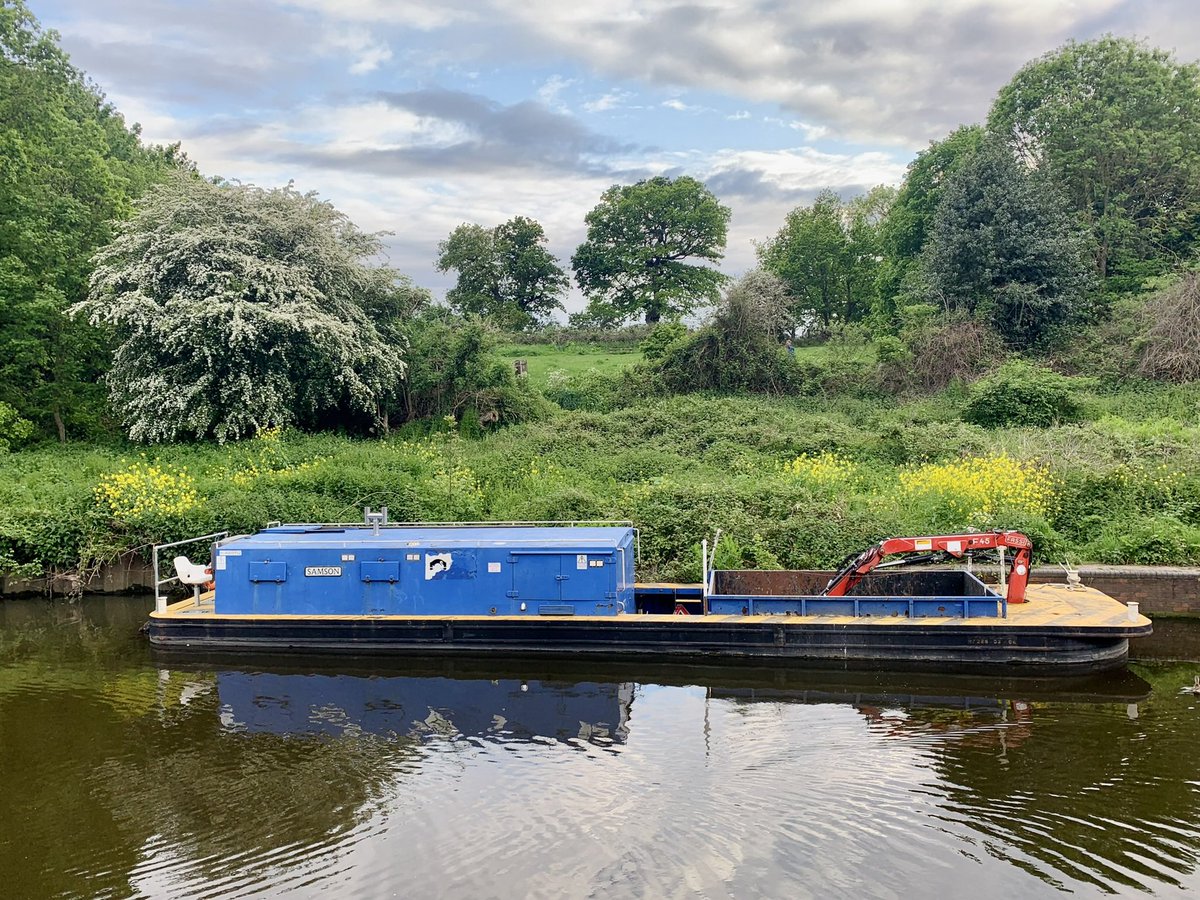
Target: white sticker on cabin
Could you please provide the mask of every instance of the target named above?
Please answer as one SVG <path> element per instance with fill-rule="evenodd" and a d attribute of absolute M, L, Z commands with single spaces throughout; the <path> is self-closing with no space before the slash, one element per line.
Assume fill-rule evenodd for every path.
<path fill-rule="evenodd" d="M 305 577 L 340 577 L 342 574 L 342 566 L 312 566 L 304 568 Z"/>
<path fill-rule="evenodd" d="M 342 554 L 340 559 L 344 562 L 351 562 L 355 561 L 355 554 Z"/>
<path fill-rule="evenodd" d="M 586 554 L 577 554 L 577 570 L 586 570 L 588 567 L 588 559 Z"/>
<path fill-rule="evenodd" d="M 501 562 L 488 562 L 488 573 L 501 573 Z"/>
<path fill-rule="evenodd" d="M 406 561 L 413 562 L 420 562 L 420 553 L 410 553 L 406 555 Z"/>
<path fill-rule="evenodd" d="M 239 549 L 230 549 L 228 550 L 222 550 L 220 553 L 226 556 L 241 556 L 243 552 Z"/>
<path fill-rule="evenodd" d="M 222 571 L 226 570 L 226 555 L 218 555 L 216 562 L 216 570 Z"/>
<path fill-rule="evenodd" d="M 449 571 L 452 566 L 452 555 L 449 553 L 433 554 L 425 554 L 425 580 L 431 580 L 437 576 Z"/>

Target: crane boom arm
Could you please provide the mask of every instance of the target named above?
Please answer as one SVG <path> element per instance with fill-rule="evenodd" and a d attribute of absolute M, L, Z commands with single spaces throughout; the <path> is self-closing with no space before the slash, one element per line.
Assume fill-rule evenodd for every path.
<path fill-rule="evenodd" d="M 1021 532 L 1005 531 L 923 537 L 897 537 L 885 539 L 847 560 L 830 581 L 823 592 L 824 596 L 844 596 L 858 584 L 888 556 L 906 553 L 943 553 L 958 559 L 977 550 L 1010 549 L 1015 550 L 1009 569 L 1007 603 L 1023 603 L 1030 573 L 1033 542 Z"/>

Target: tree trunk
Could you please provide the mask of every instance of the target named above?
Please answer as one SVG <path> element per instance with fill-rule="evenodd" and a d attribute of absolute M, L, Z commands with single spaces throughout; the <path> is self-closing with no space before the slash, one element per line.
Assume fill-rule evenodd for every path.
<path fill-rule="evenodd" d="M 661 313 L 658 308 L 654 306 L 651 306 L 646 309 L 645 316 L 645 322 L 649 325 L 657 324 L 661 319 Z"/>
<path fill-rule="evenodd" d="M 58 408 L 55 408 L 52 413 L 54 422 L 60 443 L 66 443 L 67 439 L 65 425 Z"/>

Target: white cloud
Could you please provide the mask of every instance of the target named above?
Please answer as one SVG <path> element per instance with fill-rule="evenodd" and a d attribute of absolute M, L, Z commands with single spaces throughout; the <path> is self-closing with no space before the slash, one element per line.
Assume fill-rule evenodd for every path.
<path fill-rule="evenodd" d="M 677 117 L 648 115 L 658 132 L 619 137 L 598 134 L 561 112 L 565 98 L 590 97 L 580 107 L 589 114 L 632 108 L 635 96 L 667 97 L 657 108 L 683 113 L 714 112 L 686 101 L 720 92 L 727 121 L 751 120 L 752 104 L 779 105 L 772 120 L 788 143 L 848 137 L 875 149 L 896 144 L 914 150 L 960 123 L 982 119 L 995 92 L 1022 63 L 1070 38 L 1136 29 L 1153 43 L 1200 53 L 1200 33 L 1190 1 L 1164 0 L 1150 8 L 1134 0 L 918 0 L 773 3 L 766 0 L 612 0 L 585 5 L 538 0 L 501 7 L 497 0 L 210 0 L 204 5 L 156 0 L 53 0 L 77 14 L 54 21 L 75 59 L 104 85 L 116 106 L 154 142 L 179 141 L 204 172 L 273 186 L 291 180 L 332 200 L 368 229 L 393 229 L 393 261 L 425 284 L 445 285 L 431 267 L 437 241 L 463 220 L 494 224 L 520 213 L 541 220 L 563 261 L 583 236 L 583 216 L 611 183 L 655 172 L 692 174 L 709 182 L 734 212 L 725 270 L 734 274 L 754 264 L 751 242 L 775 232 L 787 211 L 827 186 L 846 193 L 902 178 L 906 151 L 837 155 L 803 147 L 766 152 L 742 145 L 706 154 L 680 146 L 670 130 Z M 437 109 L 372 100 L 361 92 L 376 88 L 411 94 L 476 77 L 481 93 L 497 75 L 509 86 L 557 68 L 573 76 L 553 75 L 531 88 L 531 101 L 506 106 L 478 96 L 478 122 L 440 117 Z M 504 153 L 450 156 L 447 149 L 478 140 L 505 142 Z M 730 143 L 758 128 L 727 128 Z M 426 150 L 422 166 L 401 151 Z M 625 117 L 613 115 L 604 121 L 619 128 Z M 654 152 L 627 145 L 662 144 Z M 528 138 L 540 127 L 543 144 Z"/>
<path fill-rule="evenodd" d="M 383 63 L 392 59 L 392 51 L 387 43 L 376 38 L 365 28 L 356 26 L 337 30 L 328 37 L 326 43 L 326 53 L 337 56 L 348 54 L 351 60 L 347 71 L 355 75 L 362 75 L 375 70 Z"/>
<path fill-rule="evenodd" d="M 995 92 L 1023 63 L 1073 37 L 1091 37 L 1122 24 L 1145 35 L 1141 22 L 1154 22 L 1167 46 L 1186 40 L 1194 54 L 1200 47 L 1200 28 L 1184 35 L 1160 9 L 1154 16 L 1138 17 L 1144 5 L 1130 0 L 990 0 L 907 0 L 903 2 L 802 0 L 787 4 L 719 0 L 699 6 L 680 0 L 613 0 L 605 3 L 563 4 L 558 0 L 529 0 L 511 8 L 511 16 L 557 55 L 567 54 L 601 73 L 656 85 L 718 91 L 750 101 L 779 104 L 812 126 L 830 129 L 827 134 L 920 147 L 961 123 L 981 120 Z M 1182 0 L 1164 3 L 1194 22 L 1194 9 Z"/>
<path fill-rule="evenodd" d="M 561 98 L 562 92 L 572 85 L 576 83 L 575 79 L 566 78 L 555 73 L 538 88 L 537 95 L 540 100 L 548 106 L 559 111 L 567 112 L 567 107 Z"/>
<path fill-rule="evenodd" d="M 422 0 L 273 0 L 277 5 L 286 8 L 297 8 L 314 12 L 333 20 L 391 24 L 425 31 L 443 28 L 457 22 L 470 21 L 477 18 L 476 4 L 446 0 L 435 3 L 429 3 Z"/>
<path fill-rule="evenodd" d="M 585 111 L 593 113 L 607 111 L 621 106 L 632 95 L 628 92 L 616 90 L 610 91 L 595 99 L 584 103 L 583 107 Z"/>

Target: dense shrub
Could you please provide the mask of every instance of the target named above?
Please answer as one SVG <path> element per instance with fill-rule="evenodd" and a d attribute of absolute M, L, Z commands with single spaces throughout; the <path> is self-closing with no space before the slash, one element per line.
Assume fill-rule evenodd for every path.
<path fill-rule="evenodd" d="M 1200 527 L 1189 525 L 1169 516 L 1154 516 L 1122 521 L 1111 525 L 1090 545 L 1091 555 L 1101 563 L 1159 565 L 1167 564 L 1182 565 L 1200 564 Z"/>
<path fill-rule="evenodd" d="M 496 336 L 481 320 L 457 320 L 440 310 L 432 310 L 408 324 L 407 336 L 409 346 L 408 367 L 398 409 L 403 420 L 438 419 L 449 416 L 464 423 L 468 432 L 480 432 L 485 425 L 506 425 L 538 417 L 546 412 L 544 401 L 521 379 L 516 379 L 511 362 L 495 353 Z"/>
<path fill-rule="evenodd" d="M 1023 426 L 1045 427 L 1082 420 L 1085 412 L 1076 390 L 1076 383 L 1070 378 L 1018 360 L 1008 362 L 996 373 L 973 384 L 963 415 L 964 420 L 984 427 Z"/>
<path fill-rule="evenodd" d="M 727 290 L 713 317 L 712 322 L 686 340 L 673 343 L 661 357 L 660 368 L 664 383 L 673 391 L 742 391 L 758 393 L 786 393 L 794 387 L 796 370 L 781 348 L 780 337 L 790 321 L 783 283 L 773 275 L 755 269 L 745 275 Z"/>
<path fill-rule="evenodd" d="M 5 402 L 0 402 L 0 454 L 6 453 L 22 444 L 32 436 L 34 429 L 33 424 L 20 416 L 15 408 Z"/>
<path fill-rule="evenodd" d="M 747 337 L 714 325 L 703 328 L 685 341 L 670 348 L 661 361 L 661 372 L 664 383 L 670 390 L 678 392 L 701 391 L 742 392 L 777 394 L 789 393 L 797 386 L 799 373 L 776 342 L 764 337 Z"/>
<path fill-rule="evenodd" d="M 900 338 L 893 335 L 882 335 L 874 341 L 874 347 L 877 359 L 882 365 L 905 364 L 911 359 L 911 353 Z"/>
<path fill-rule="evenodd" d="M 639 343 L 638 347 L 647 360 L 654 361 L 663 358 L 671 347 L 685 339 L 687 335 L 687 328 L 682 322 L 663 322 L 656 325 L 647 337 Z"/>

